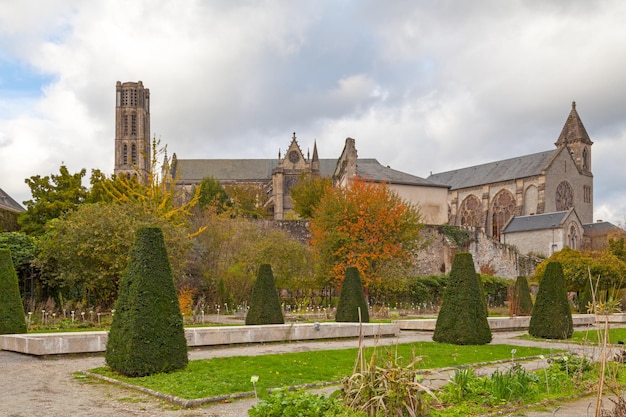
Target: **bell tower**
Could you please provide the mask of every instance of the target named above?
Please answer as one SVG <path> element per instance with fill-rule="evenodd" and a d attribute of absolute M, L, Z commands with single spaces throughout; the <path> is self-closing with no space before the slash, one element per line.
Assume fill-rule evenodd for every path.
<path fill-rule="evenodd" d="M 151 163 L 150 150 L 150 96 L 149 89 L 144 88 L 142 81 L 121 83 L 119 80 L 116 85 L 115 135 L 115 152 L 114 175 L 119 176 L 124 175 L 128 178 L 134 177 L 143 182 L 147 181 Z"/>
<path fill-rule="evenodd" d="M 555 144 L 557 147 L 566 146 L 568 149 L 581 173 L 588 176 L 592 176 L 591 171 L 591 147 L 593 144 L 576 110 L 576 102 L 572 102 L 572 108 L 558 139 Z"/>

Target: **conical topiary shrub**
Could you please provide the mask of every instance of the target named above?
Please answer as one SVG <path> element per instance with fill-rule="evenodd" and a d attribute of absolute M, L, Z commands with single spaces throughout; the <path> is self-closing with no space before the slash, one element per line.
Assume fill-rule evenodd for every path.
<path fill-rule="evenodd" d="M 143 376 L 161 372 L 168 372 L 185 368 L 188 361 L 182 316 L 161 229 L 157 227 L 145 227 L 137 230 L 135 245 L 131 252 L 129 264 L 121 281 L 105 355 L 106 363 L 115 371 L 128 376 Z"/>
<path fill-rule="evenodd" d="M 490 343 L 492 337 L 487 318 L 487 311 L 486 302 L 481 289 L 480 278 L 476 272 L 471 254 L 466 252 L 460 252 L 455 255 L 447 286 L 437 320 L 433 337 L 433 341 L 461 345 L 478 345 Z"/>
<path fill-rule="evenodd" d="M 586 280 L 585 286 L 583 291 L 579 295 L 577 302 L 577 308 L 579 313 L 585 314 L 590 312 L 589 310 L 593 303 L 592 289 L 591 286 L 592 285 L 590 280 Z"/>
<path fill-rule="evenodd" d="M 284 319 L 271 267 L 269 264 L 262 264 L 259 269 L 256 280 L 252 292 L 252 297 L 249 310 L 248 310 L 245 321 L 246 325 L 280 324 L 284 324 Z"/>
<path fill-rule="evenodd" d="M 365 323 L 369 322 L 369 315 L 368 308 L 360 278 L 358 269 L 355 267 L 347 267 L 345 273 L 345 277 L 342 284 L 339 301 L 337 308 L 335 322 L 359 322 L 359 306 L 361 313 L 361 322 Z"/>
<path fill-rule="evenodd" d="M 4 248 L 0 248 L 0 334 L 9 334 L 26 333 L 27 329 L 23 304 L 20 294 L 17 276 L 12 260 L 10 250 Z"/>
<path fill-rule="evenodd" d="M 550 339 L 566 339 L 572 336 L 573 332 L 573 322 L 568 298 L 565 286 L 562 268 L 560 262 L 550 261 L 545 268 L 544 274 L 540 283 L 534 307 L 533 308 L 529 326 L 529 334 L 535 337 Z"/>
<path fill-rule="evenodd" d="M 514 285 L 510 300 L 511 310 L 511 315 L 516 316 L 528 316 L 531 314 L 533 306 L 527 279 L 525 276 L 518 276 Z"/>

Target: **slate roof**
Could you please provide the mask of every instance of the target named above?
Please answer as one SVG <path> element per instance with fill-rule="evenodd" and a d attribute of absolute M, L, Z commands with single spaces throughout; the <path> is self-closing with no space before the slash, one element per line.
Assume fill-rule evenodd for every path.
<path fill-rule="evenodd" d="M 251 182 L 265 182 L 271 180 L 272 170 L 279 166 L 279 160 L 275 159 L 176 159 L 176 168 L 180 183 L 197 183 L 208 177 L 212 177 L 221 181 L 228 182 L 232 181 Z M 330 176 L 333 174 L 337 161 L 336 159 L 319 159 L 321 176 Z"/>
<path fill-rule="evenodd" d="M 21 212 L 26 210 L 4 191 L 0 188 L 0 209 L 16 212 Z"/>
<path fill-rule="evenodd" d="M 594 235 L 605 235 L 611 233 L 626 233 L 624 230 L 613 224 L 609 222 L 595 222 L 597 223 L 583 224 L 584 234 L 589 236 Z"/>
<path fill-rule="evenodd" d="M 383 182 L 391 184 L 406 185 L 413 185 L 448 188 L 446 185 L 438 184 L 432 181 L 416 176 L 389 168 L 381 164 L 375 159 L 357 159 L 357 172 L 359 176 L 367 180 L 378 182 Z"/>
<path fill-rule="evenodd" d="M 555 228 L 559 228 L 561 224 L 566 218 L 571 211 L 561 211 L 559 212 L 555 212 L 525 216 L 517 216 L 512 218 L 507 224 L 502 231 L 502 233 L 508 233 L 521 232 L 535 230 L 542 230 Z"/>
<path fill-rule="evenodd" d="M 540 175 L 559 150 L 559 149 L 552 150 L 474 166 L 430 175 L 427 179 L 435 183 L 447 185 L 453 190 L 493 183 L 512 180 L 531 176 Z"/>

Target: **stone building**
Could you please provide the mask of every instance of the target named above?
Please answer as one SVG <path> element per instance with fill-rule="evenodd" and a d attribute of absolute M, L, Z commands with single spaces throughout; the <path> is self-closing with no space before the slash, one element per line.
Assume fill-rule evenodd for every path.
<path fill-rule="evenodd" d="M 359 159 L 355 144 L 355 140 L 347 137 L 342 153 L 337 161 L 332 177 L 335 186 L 344 187 L 348 184 L 351 178 L 358 177 L 372 182 L 383 183 L 403 199 L 419 207 L 423 222 L 430 225 L 440 225 L 448 222 L 447 205 L 448 186 L 435 183 L 426 179 L 389 168 L 382 165 L 375 159 Z"/>
<path fill-rule="evenodd" d="M 150 90 L 144 87 L 142 81 L 121 83 L 119 80 L 116 85 L 115 132 L 115 159 L 114 174 L 118 176 L 138 176 L 145 182 L 150 170 L 151 159 L 150 142 Z"/>
<path fill-rule="evenodd" d="M 8 232 L 17 231 L 19 228 L 17 220 L 18 214 L 26 210 L 4 191 L 0 188 L 0 232 Z"/>
<path fill-rule="evenodd" d="M 495 240 L 500 240 L 503 228 L 515 216 L 530 216 L 548 213 L 563 212 L 574 208 L 581 224 L 593 223 L 593 177 L 591 167 L 591 152 L 592 142 L 576 110 L 576 104 L 572 102 L 572 107 L 564 126 L 555 144 L 556 149 L 431 175 L 427 178 L 436 183 L 450 186 L 448 197 L 449 223 L 453 225 L 479 227 Z M 581 227 L 577 232 L 582 238 L 583 231 Z"/>

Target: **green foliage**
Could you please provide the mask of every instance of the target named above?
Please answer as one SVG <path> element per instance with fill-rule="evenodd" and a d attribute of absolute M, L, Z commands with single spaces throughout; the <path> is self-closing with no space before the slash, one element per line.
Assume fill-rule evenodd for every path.
<path fill-rule="evenodd" d="M 433 340 L 439 342 L 457 344 L 477 345 L 489 343 L 492 337 L 487 318 L 487 309 L 479 278 L 476 272 L 471 254 L 466 252 L 460 252 L 455 255 L 442 305 L 437 320 Z"/>
<path fill-rule="evenodd" d="M 312 218 L 315 210 L 323 196 L 332 186 L 332 180 L 327 177 L 314 177 L 307 173 L 303 173 L 298 184 L 291 188 L 290 193 L 294 206 L 294 210 L 301 218 L 308 219 Z"/>
<path fill-rule="evenodd" d="M 0 233 L 0 248 L 10 248 L 13 264 L 17 272 L 27 270 L 31 265 L 36 255 L 37 251 L 36 239 L 21 232 L 7 232 L 3 233 Z"/>
<path fill-rule="evenodd" d="M 217 215 L 209 210 L 205 211 L 194 218 L 195 228 L 204 227 L 204 231 L 194 238 L 194 270 L 188 270 L 186 276 L 202 277 L 201 285 L 218 295 L 218 284 L 222 279 L 229 294 L 237 304 L 249 301 L 259 265 L 271 263 L 277 288 L 288 289 L 296 293 L 308 294 L 317 288 L 315 278 L 315 264 L 312 250 L 307 244 L 295 240 L 284 231 L 276 228 L 270 222 L 239 218 L 233 219 L 226 215 Z"/>
<path fill-rule="evenodd" d="M 143 227 L 137 230 L 135 245 L 131 252 L 130 262 L 120 285 L 119 297 L 115 305 L 115 311 L 107 344 L 105 358 L 108 365 L 115 371 L 128 376 L 142 376 L 182 369 L 187 365 L 187 346 L 180 309 L 161 229 L 157 227 Z"/>
<path fill-rule="evenodd" d="M 563 271 L 560 263 L 552 261 L 547 264 L 543 277 L 540 283 L 534 307 L 533 308 L 529 326 L 529 334 L 535 337 L 550 339 L 566 339 L 572 336 L 573 330 L 573 322 L 563 276 Z"/>
<path fill-rule="evenodd" d="M 215 207 L 216 212 L 219 213 L 225 211 L 230 204 L 230 198 L 221 184 L 218 180 L 212 177 L 207 177 L 202 180 L 198 186 L 200 189 L 199 193 L 198 206 L 200 209 L 204 209 L 210 206 Z"/>
<path fill-rule="evenodd" d="M 589 308 L 592 306 L 594 302 L 592 293 L 593 294 L 591 286 L 591 280 L 587 280 L 584 290 L 580 293 L 576 301 L 577 306 L 576 306 L 579 313 L 584 314 L 590 313 Z"/>
<path fill-rule="evenodd" d="M 70 174 L 66 166 L 61 165 L 59 174 L 42 177 L 37 175 L 24 180 L 30 188 L 33 199 L 24 202 L 27 210 L 19 215 L 18 219 L 22 232 L 32 235 L 40 235 L 44 233 L 47 222 L 73 210 L 85 201 L 87 190 L 82 184 L 82 179 L 86 173 L 85 168 L 74 174 Z"/>
<path fill-rule="evenodd" d="M 245 321 L 246 325 L 283 324 L 284 320 L 278 295 L 271 267 L 268 263 L 260 266 L 255 284 L 252 291 L 252 297 L 249 309 Z"/>
<path fill-rule="evenodd" d="M 19 230 L 18 218 L 19 214 L 13 211 L 8 210 L 0 209 L 0 231 L 13 232 Z"/>
<path fill-rule="evenodd" d="M 491 275 L 481 274 L 479 276 L 482 286 L 483 292 L 487 299 L 489 307 L 499 307 L 504 306 L 508 298 L 508 289 L 512 282 L 508 279 Z"/>
<path fill-rule="evenodd" d="M 267 398 L 260 400 L 258 404 L 250 409 L 248 413 L 250 417 L 356 417 L 361 416 L 365 417 L 365 414 L 350 410 L 338 400 L 334 398 L 321 396 L 300 390 L 293 391 L 283 390 L 276 390 Z"/>
<path fill-rule="evenodd" d="M 451 241 L 459 248 L 465 249 L 471 241 L 471 233 L 468 229 L 462 228 L 458 226 L 452 225 L 444 224 L 438 226 L 438 230 Z"/>
<path fill-rule="evenodd" d="M 513 287 L 511 298 L 511 306 L 510 310 L 512 315 L 517 316 L 529 316 L 532 311 L 533 305 L 527 279 L 525 276 L 518 276 Z"/>
<path fill-rule="evenodd" d="M 534 276 L 534 280 L 538 282 L 542 279 L 545 269 L 549 262 L 554 261 L 559 262 L 562 267 L 565 280 L 565 287 L 567 291 L 583 292 L 590 273 L 592 277 L 600 277 L 598 288 L 600 290 L 606 290 L 614 288 L 620 288 L 624 284 L 623 277 L 626 276 L 626 264 L 619 257 L 607 250 L 603 251 L 580 251 L 566 247 L 561 250 L 553 254 L 547 259 L 537 266 Z"/>
<path fill-rule="evenodd" d="M 226 212 L 231 218 L 266 219 L 269 213 L 265 205 L 268 196 L 262 186 L 251 184 L 230 184 L 223 187 L 230 198 L 230 203 Z"/>
<path fill-rule="evenodd" d="M 608 243 L 608 248 L 609 252 L 615 256 L 623 262 L 626 262 L 626 245 L 624 237 L 618 238 L 609 238 Z"/>
<path fill-rule="evenodd" d="M 15 271 L 11 257 L 10 249 L 0 248 L 0 334 L 5 334 L 26 333 L 25 313 L 20 295 L 16 271 Z"/>
<path fill-rule="evenodd" d="M 361 322 L 365 323 L 369 322 L 369 314 L 358 270 L 355 266 L 346 268 L 345 277 L 342 284 L 340 296 L 336 312 L 336 316 L 335 320 L 338 322 L 359 322 L 359 307 L 360 309 L 360 318 Z"/>
<path fill-rule="evenodd" d="M 172 226 L 166 219 L 145 211 L 143 207 L 133 202 L 125 203 L 103 203 L 82 205 L 74 211 L 49 223 L 47 233 L 41 237 L 39 244 L 40 250 L 35 262 L 41 271 L 41 281 L 56 295 L 70 301 L 75 301 L 110 308 L 117 297 L 119 282 L 129 261 L 130 252 L 137 229 L 147 225 L 160 225 L 166 237 L 170 258 L 170 264 L 176 276 L 182 276 L 187 253 L 190 248 L 190 241 L 186 236 L 186 228 Z"/>

